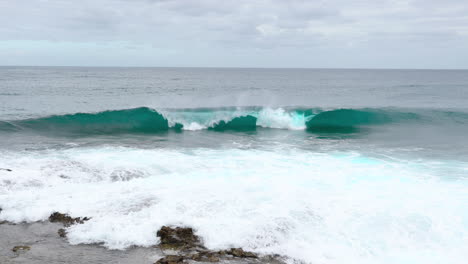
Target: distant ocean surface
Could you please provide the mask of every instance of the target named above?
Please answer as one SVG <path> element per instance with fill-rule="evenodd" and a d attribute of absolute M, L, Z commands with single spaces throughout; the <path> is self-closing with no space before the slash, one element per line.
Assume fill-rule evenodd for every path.
<path fill-rule="evenodd" d="M 70 227 L 67 234 L 71 244 L 101 243 L 110 249 L 124 249 L 134 246 L 149 246 L 158 243 L 155 233 L 162 225 L 181 225 L 193 227 L 209 248 L 239 247 L 260 253 L 285 255 L 290 262 L 325 263 L 465 263 L 468 254 L 468 70 L 382 70 L 151 68 L 23 67 L 0 67 L 0 168 L 12 170 L 0 170 L 0 221 L 29 222 L 44 220 L 54 211 L 93 218 L 83 224 Z"/>

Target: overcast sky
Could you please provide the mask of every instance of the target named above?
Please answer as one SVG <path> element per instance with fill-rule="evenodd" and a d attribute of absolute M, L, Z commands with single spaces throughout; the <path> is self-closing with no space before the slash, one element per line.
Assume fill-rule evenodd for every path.
<path fill-rule="evenodd" d="M 136 0 L 0 0 L 0 65 L 66 65 L 89 66 L 123 66 L 276 67 L 348 68 L 468 68 L 468 0 Z"/>

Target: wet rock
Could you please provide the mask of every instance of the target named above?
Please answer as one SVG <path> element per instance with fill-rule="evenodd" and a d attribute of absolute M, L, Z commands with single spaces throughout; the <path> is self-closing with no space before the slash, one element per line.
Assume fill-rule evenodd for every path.
<path fill-rule="evenodd" d="M 12 251 L 15 252 L 29 251 L 31 248 L 30 246 L 20 245 L 21 246 L 16 246 L 12 248 Z"/>
<path fill-rule="evenodd" d="M 5 168 L 0 168 L 0 171 L 3 171 L 1 170 L 10 172 L 13 170 Z"/>
<path fill-rule="evenodd" d="M 168 264 L 185 263 L 184 260 L 190 263 L 198 262 L 211 263 L 240 258 L 247 259 L 257 259 L 261 262 L 266 259 L 264 255 L 261 257 L 254 253 L 253 252 L 245 251 L 241 248 L 234 248 L 217 251 L 213 251 L 208 249 L 203 246 L 199 237 L 195 235 L 193 229 L 188 227 L 173 227 L 163 226 L 157 233 L 157 235 L 160 239 L 160 243 L 158 246 L 161 250 L 167 249 L 176 250 L 168 254 L 179 254 L 177 255 L 168 255 L 164 258 L 162 258 L 155 263 L 160 264 Z M 267 261 L 269 262 L 284 263 L 275 257 Z"/>
<path fill-rule="evenodd" d="M 173 255 L 168 255 L 164 257 L 155 262 L 155 264 L 179 264 L 186 263 L 185 261 L 184 263 L 184 258 L 183 256 Z"/>
<path fill-rule="evenodd" d="M 208 257 L 206 261 L 209 262 L 219 262 L 220 261 L 219 257 L 213 256 L 209 257 Z"/>
<path fill-rule="evenodd" d="M 0 225 L 5 224 L 8 222 L 6 221 L 0 221 Z M 3 209 L 0 207 L 0 213 L 1 213 Z"/>
<path fill-rule="evenodd" d="M 160 239 L 160 246 L 174 248 L 185 248 L 204 247 L 200 243 L 199 237 L 195 235 L 192 228 L 186 227 L 178 227 L 174 228 L 163 226 L 157 233 L 157 235 Z"/>
<path fill-rule="evenodd" d="M 226 251 L 225 250 L 226 254 L 231 255 L 235 257 L 242 258 L 258 258 L 258 255 L 252 252 L 245 251 L 241 248 L 231 248 L 231 249 Z"/>
<path fill-rule="evenodd" d="M 55 212 L 49 216 L 49 220 L 50 222 L 61 223 L 65 225 L 65 226 L 69 226 L 75 224 L 82 224 L 86 221 L 90 220 L 90 218 L 86 217 L 80 218 L 82 217 L 73 218 L 68 215 L 69 214 L 64 214 L 57 212 Z"/>
<path fill-rule="evenodd" d="M 0 221 L 0 225 L 6 224 L 11 225 L 17 225 L 15 223 L 11 222 L 4 220 L 6 221 Z M 0 209 L 0 213 L 2 211 L 1 207 Z"/>
<path fill-rule="evenodd" d="M 57 233 L 58 233 L 59 236 L 63 238 L 66 237 L 67 233 L 65 229 L 61 228 L 60 228 Z"/>
<path fill-rule="evenodd" d="M 220 254 L 217 252 L 205 251 L 201 251 L 203 252 L 199 252 L 192 255 L 191 256 L 190 258 L 195 261 L 202 262 L 219 262 L 220 260 Z"/>

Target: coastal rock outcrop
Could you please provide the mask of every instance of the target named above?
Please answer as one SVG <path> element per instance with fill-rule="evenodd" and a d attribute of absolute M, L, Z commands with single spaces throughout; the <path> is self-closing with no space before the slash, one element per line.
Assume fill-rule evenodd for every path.
<path fill-rule="evenodd" d="M 58 212 L 54 212 L 48 218 L 50 222 L 55 223 L 61 223 L 66 227 L 68 227 L 75 224 L 82 224 L 86 221 L 90 220 L 92 218 L 86 217 L 78 217 L 74 218 L 70 216 L 67 214 L 63 214 Z M 65 238 L 67 234 L 67 233 L 66 229 L 62 228 L 60 228 L 57 233 L 60 237 Z"/>
<path fill-rule="evenodd" d="M 229 255 L 231 255 L 235 257 L 242 258 L 258 258 L 258 255 L 252 252 L 245 251 L 241 248 L 231 248 L 231 249 L 226 251 L 222 251 L 224 254 L 224 252 Z"/>
<path fill-rule="evenodd" d="M 220 256 L 219 252 L 207 251 L 200 251 L 196 253 L 191 255 L 190 258 L 195 261 L 202 262 L 219 262 L 220 260 L 221 254 Z"/>
<path fill-rule="evenodd" d="M 55 223 L 61 223 L 65 226 L 69 226 L 75 224 L 82 224 L 86 221 L 90 220 L 90 218 L 86 217 L 79 217 L 73 218 L 67 214 L 63 214 L 58 212 L 55 212 L 49 216 L 49 221 Z"/>
<path fill-rule="evenodd" d="M 197 248 L 199 247 L 204 248 L 199 237 L 195 235 L 193 229 L 189 227 L 178 227 L 172 228 L 167 226 L 163 226 L 158 232 L 157 230 L 157 235 L 160 239 L 160 246 L 168 248 L 179 249 L 186 249 Z"/>
<path fill-rule="evenodd" d="M 162 249 L 170 249 L 178 251 L 178 255 L 168 255 L 165 257 L 158 260 L 155 264 L 176 264 L 185 263 L 184 260 L 190 260 L 198 262 L 218 262 L 222 260 L 245 258 L 256 259 L 260 257 L 253 252 L 245 251 L 241 248 L 232 248 L 225 250 L 214 251 L 208 249 L 201 243 L 202 239 L 195 234 L 193 229 L 189 227 L 173 227 L 163 226 L 157 233 L 157 235 L 160 239 L 160 244 L 157 246 Z"/>

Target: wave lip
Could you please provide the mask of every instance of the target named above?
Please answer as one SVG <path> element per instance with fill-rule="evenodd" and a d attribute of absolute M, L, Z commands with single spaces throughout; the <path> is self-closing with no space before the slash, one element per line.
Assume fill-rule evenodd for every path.
<path fill-rule="evenodd" d="M 231 130 L 240 131 L 244 131 L 255 130 L 257 126 L 257 118 L 253 116 L 249 115 L 244 116 L 236 117 L 229 121 L 226 121 L 222 120 L 217 123 L 208 129 L 211 129 L 217 131 Z"/>
<path fill-rule="evenodd" d="M 125 133 L 151 133 L 163 131 L 169 129 L 168 121 L 161 114 L 156 111 L 146 107 L 139 107 L 141 108 L 107 111 L 96 113 L 81 113 L 62 115 L 51 116 L 42 118 L 21 120 L 14 123 L 19 127 L 24 130 L 50 131 L 61 132 L 68 132 L 82 134 L 102 134 Z"/>
<path fill-rule="evenodd" d="M 289 112 L 281 108 L 276 109 L 266 108 L 261 110 L 258 114 L 258 120 L 257 125 L 261 127 L 270 128 L 284 129 L 297 130 L 301 130 L 305 129 L 305 123 L 312 113 L 313 112 L 303 112 L 296 110 Z"/>
<path fill-rule="evenodd" d="M 169 126 L 178 123 L 182 125 L 184 130 L 202 130 L 206 129 L 216 131 L 223 131 L 227 130 L 234 131 L 249 131 L 257 129 L 258 127 L 267 128 L 300 130 L 305 129 L 305 113 L 295 110 L 285 110 L 281 108 L 274 109 L 270 108 L 264 108 L 253 107 L 249 108 L 211 108 L 175 110 L 171 111 L 161 110 L 161 113 L 169 120 Z"/>
<path fill-rule="evenodd" d="M 450 125 L 468 124 L 468 113 L 459 112 L 428 110 L 417 110 L 405 111 L 393 109 L 339 109 L 324 111 L 319 109 L 247 108 L 206 108 L 200 109 L 156 110 L 146 107 L 120 110 L 111 110 L 95 113 L 82 113 L 59 115 L 30 119 L 7 121 L 0 121 L 0 132 L 15 132 L 22 131 L 45 132 L 55 134 L 74 134 L 81 135 L 131 133 L 151 134 L 174 130 L 178 131 L 183 130 L 240 131 L 252 131 L 258 128 L 298 130 L 304 130 L 320 133 L 342 133 L 357 132 L 371 127 L 393 123 Z"/>

